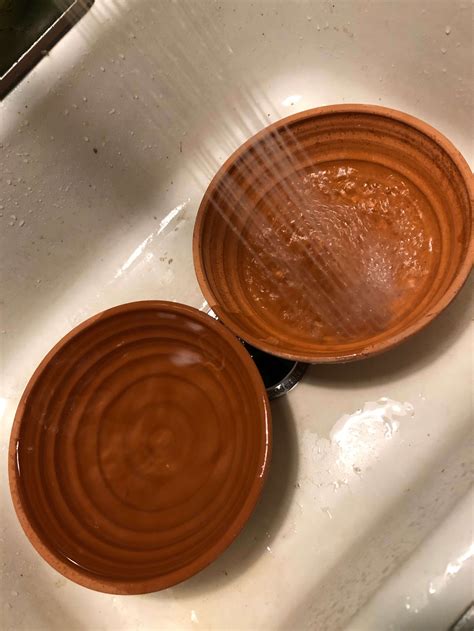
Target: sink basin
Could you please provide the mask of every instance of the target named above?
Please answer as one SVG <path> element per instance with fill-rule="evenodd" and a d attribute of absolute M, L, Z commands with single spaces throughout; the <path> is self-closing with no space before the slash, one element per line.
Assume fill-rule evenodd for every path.
<path fill-rule="evenodd" d="M 33 370 L 53 344 L 89 315 L 121 303 L 145 299 L 174 300 L 208 311 L 195 277 L 192 256 L 192 236 L 195 214 L 208 183 L 221 164 L 248 137 L 287 114 L 331 103 L 375 103 L 399 109 L 425 120 L 446 135 L 473 166 L 469 3 L 419 2 L 413 6 L 386 3 L 174 2 L 97 0 L 89 12 L 2 103 L 0 207 L 3 295 L 2 333 L 1 452 L 5 473 L 10 428 L 19 398 Z M 5 474 L 1 480 L 3 515 L 0 526 L 2 565 L 2 627 L 6 630 L 56 629 L 285 630 L 446 630 L 462 613 L 470 602 L 473 551 L 471 525 L 472 409 L 471 404 L 472 280 L 449 308 L 426 329 L 392 352 L 354 364 L 311 366 L 296 389 L 272 403 L 274 453 L 268 481 L 257 509 L 239 537 L 219 559 L 195 577 L 161 593 L 126 598 L 96 593 L 67 581 L 42 561 L 24 536 L 14 514 Z"/>

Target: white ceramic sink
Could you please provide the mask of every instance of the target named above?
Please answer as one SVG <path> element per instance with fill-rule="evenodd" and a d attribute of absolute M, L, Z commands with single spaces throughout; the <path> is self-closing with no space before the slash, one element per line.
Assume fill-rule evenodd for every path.
<path fill-rule="evenodd" d="M 358 364 L 312 367 L 296 390 L 273 404 L 275 447 L 271 474 L 261 502 L 241 536 L 219 560 L 188 582 L 159 594 L 118 598 L 93 592 L 68 582 L 44 563 L 26 540 L 13 512 L 5 473 L 9 432 L 18 400 L 35 366 L 60 337 L 89 315 L 113 305 L 139 299 L 171 299 L 206 309 L 194 275 L 191 246 L 194 215 L 207 184 L 221 163 L 239 144 L 266 124 L 292 112 L 336 102 L 376 103 L 401 109 L 426 120 L 448 136 L 473 165 L 472 126 L 472 6 L 467 2 L 297 2 L 97 0 L 90 12 L 1 104 L 0 193 L 3 315 L 2 320 L 1 528 L 2 609 L 2 630 L 111 630 L 154 629 L 379 631 L 385 629 L 444 631 L 472 601 L 472 381 L 472 287 L 465 287 L 454 303 L 429 328 L 391 353 Z"/>

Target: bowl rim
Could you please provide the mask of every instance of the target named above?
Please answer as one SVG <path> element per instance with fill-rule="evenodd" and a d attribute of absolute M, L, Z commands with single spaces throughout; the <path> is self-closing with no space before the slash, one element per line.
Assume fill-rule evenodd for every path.
<path fill-rule="evenodd" d="M 434 127 L 420 119 L 402 111 L 378 105 L 349 103 L 328 105 L 302 111 L 283 118 L 265 127 L 251 137 L 235 150 L 219 169 L 212 179 L 205 192 L 198 209 L 193 234 L 193 258 L 195 271 L 200 288 L 210 307 L 231 331 L 254 346 L 268 353 L 296 361 L 311 363 L 343 363 L 368 358 L 394 348 L 424 328 L 450 304 L 465 283 L 474 264 L 474 218 L 473 214 L 474 198 L 474 177 L 468 163 L 451 141 Z M 324 355 L 288 352 L 276 348 L 264 340 L 249 334 L 238 325 L 228 319 L 225 310 L 221 308 L 207 279 L 202 252 L 201 239 L 208 201 L 225 173 L 249 148 L 269 134 L 283 127 L 312 118 L 338 113 L 357 114 L 366 114 L 391 119 L 411 127 L 428 137 L 445 151 L 458 169 L 466 186 L 470 203 L 470 234 L 465 257 L 449 287 L 433 306 L 414 323 L 398 333 L 383 340 L 368 344 L 362 349 L 352 353 L 343 352 L 332 355 Z"/>
<path fill-rule="evenodd" d="M 146 300 L 122 304 L 105 310 L 85 320 L 60 339 L 45 356 L 30 378 L 22 395 L 15 414 L 10 437 L 8 457 L 8 472 L 10 492 L 14 508 L 19 521 L 28 539 L 43 559 L 63 576 L 84 587 L 100 592 L 121 595 L 143 594 L 162 590 L 175 585 L 193 576 L 213 562 L 234 540 L 247 522 L 259 500 L 268 474 L 272 450 L 272 431 L 271 410 L 268 397 L 262 379 L 254 362 L 239 340 L 223 325 L 206 314 L 193 307 L 176 302 L 157 300 Z M 17 465 L 17 444 L 28 398 L 36 383 L 53 358 L 69 341 L 100 320 L 116 315 L 149 308 L 153 310 L 165 310 L 189 316 L 204 323 L 215 331 L 215 335 L 225 339 L 241 359 L 258 394 L 258 404 L 261 410 L 262 431 L 266 441 L 261 450 L 255 476 L 249 492 L 232 523 L 228 526 L 224 534 L 191 563 L 168 574 L 143 580 L 119 581 L 93 576 L 85 570 L 73 566 L 63 561 L 62 557 L 45 544 L 30 519 L 28 510 L 22 496 Z"/>

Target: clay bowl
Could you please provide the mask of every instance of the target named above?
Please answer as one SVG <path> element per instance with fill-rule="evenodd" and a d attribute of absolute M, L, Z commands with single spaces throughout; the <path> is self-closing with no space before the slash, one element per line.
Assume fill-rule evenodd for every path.
<path fill-rule="evenodd" d="M 10 487 L 15 509 L 26 534 L 42 557 L 64 576 L 84 586 L 107 593 L 134 594 L 156 591 L 183 581 L 209 564 L 232 542 L 252 512 L 261 491 L 269 461 L 271 437 L 270 412 L 265 390 L 255 365 L 239 341 L 218 322 L 192 308 L 171 303 L 152 301 L 133 303 L 113 308 L 84 322 L 60 341 L 39 365 L 22 396 L 12 430 L 9 458 Z"/>
<path fill-rule="evenodd" d="M 473 193 L 471 171 L 461 155 L 448 140 L 432 127 L 406 114 L 380 107 L 359 105 L 342 105 L 309 110 L 285 119 L 263 130 L 238 149 L 215 175 L 200 205 L 194 232 L 194 259 L 197 276 L 205 297 L 222 322 L 237 335 L 268 353 L 306 362 L 333 362 L 354 360 L 385 351 L 422 329 L 449 304 L 465 281 L 473 264 L 472 215 Z"/>

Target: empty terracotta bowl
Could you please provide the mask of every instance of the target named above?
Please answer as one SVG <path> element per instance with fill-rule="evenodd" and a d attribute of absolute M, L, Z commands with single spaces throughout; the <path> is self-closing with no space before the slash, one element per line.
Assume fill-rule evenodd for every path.
<path fill-rule="evenodd" d="M 232 542 L 252 512 L 261 491 L 269 461 L 271 430 L 269 407 L 263 383 L 252 360 L 239 341 L 218 322 L 192 308 L 171 303 L 149 301 L 115 307 L 86 321 L 61 340 L 40 364 L 24 392 L 15 419 L 10 442 L 10 486 L 15 509 L 26 534 L 42 557 L 69 579 L 92 589 L 117 594 L 135 594 L 160 590 L 184 580 L 208 565 Z"/>
<path fill-rule="evenodd" d="M 213 179 L 199 208 L 194 235 L 194 260 L 199 283 L 212 309 L 234 333 L 260 349 L 287 358 L 311 362 L 330 362 L 354 360 L 389 349 L 424 327 L 453 299 L 467 277 L 473 262 L 472 218 L 473 193 L 471 172 L 461 155 L 445 137 L 428 125 L 406 114 L 380 107 L 345 104 L 311 110 L 286 118 L 258 133 L 233 154 Z"/>

